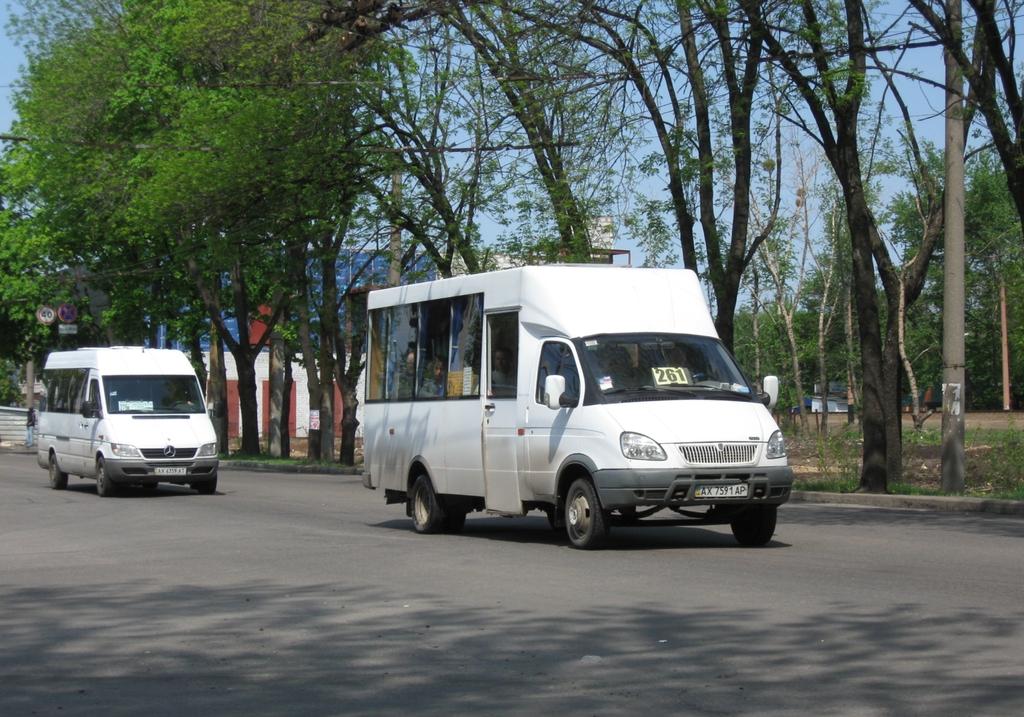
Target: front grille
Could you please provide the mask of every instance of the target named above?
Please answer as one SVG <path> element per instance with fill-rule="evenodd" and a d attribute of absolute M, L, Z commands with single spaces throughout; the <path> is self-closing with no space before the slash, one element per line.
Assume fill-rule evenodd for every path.
<path fill-rule="evenodd" d="M 703 444 L 685 444 L 680 446 L 680 450 L 685 460 L 692 465 L 723 465 L 751 463 L 754 459 L 757 443 L 705 443 Z"/>
<path fill-rule="evenodd" d="M 190 447 L 179 448 L 175 447 L 175 454 L 171 456 L 164 455 L 165 448 L 145 448 L 141 449 L 142 455 L 147 459 L 192 459 L 195 455 L 198 448 Z"/>

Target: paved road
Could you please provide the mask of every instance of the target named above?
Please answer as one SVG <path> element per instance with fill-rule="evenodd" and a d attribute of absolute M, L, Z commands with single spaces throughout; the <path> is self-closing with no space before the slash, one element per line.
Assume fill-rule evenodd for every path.
<path fill-rule="evenodd" d="M 655 714 L 1016 715 L 1024 712 L 1024 518 L 802 504 L 783 507 L 775 542 L 763 549 L 738 548 L 727 528 L 618 529 L 608 550 L 590 553 L 571 550 L 539 516 L 513 520 L 471 515 L 461 536 L 417 536 L 402 511 L 348 477 L 222 472 L 220 494 L 206 497 L 175 487 L 101 500 L 90 482 L 73 479 L 67 492 L 54 492 L 30 456 L 0 456 L 0 715 L 190 714 L 301 715 L 354 714 Z"/>

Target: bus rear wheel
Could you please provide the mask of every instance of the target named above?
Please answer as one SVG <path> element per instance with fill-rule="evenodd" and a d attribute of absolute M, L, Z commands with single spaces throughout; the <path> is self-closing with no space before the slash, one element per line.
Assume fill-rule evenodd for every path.
<path fill-rule="evenodd" d="M 440 532 L 444 528 L 445 516 L 437 496 L 427 475 L 421 474 L 414 481 L 410 497 L 411 505 L 411 514 L 416 532 L 427 534 Z"/>

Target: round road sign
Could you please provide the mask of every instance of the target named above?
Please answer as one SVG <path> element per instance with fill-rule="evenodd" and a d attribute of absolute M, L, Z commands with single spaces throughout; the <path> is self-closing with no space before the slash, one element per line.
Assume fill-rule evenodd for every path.
<path fill-rule="evenodd" d="M 44 305 L 37 308 L 36 316 L 39 322 L 45 325 L 49 325 L 52 324 L 56 317 L 56 312 L 49 306 Z"/>
<path fill-rule="evenodd" d="M 57 314 L 60 320 L 65 323 L 74 323 L 77 317 L 77 308 L 74 304 L 63 303 L 58 307 Z"/>

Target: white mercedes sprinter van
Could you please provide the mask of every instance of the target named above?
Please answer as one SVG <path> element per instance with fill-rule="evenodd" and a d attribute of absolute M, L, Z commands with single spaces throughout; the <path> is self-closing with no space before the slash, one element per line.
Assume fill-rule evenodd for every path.
<path fill-rule="evenodd" d="M 742 545 L 764 545 L 774 535 L 777 506 L 788 500 L 793 479 L 782 435 L 770 412 L 779 391 L 776 377 L 766 377 L 760 394 L 718 339 L 696 275 L 689 271 L 593 265 L 526 267 L 379 290 L 368 295 L 369 338 L 364 412 L 365 486 L 382 489 L 387 503 L 403 502 L 417 532 L 460 531 L 469 511 L 480 510 L 514 516 L 538 509 L 580 549 L 600 546 L 612 525 L 728 524 Z"/>
<path fill-rule="evenodd" d="M 99 496 L 113 496 L 120 485 L 138 485 L 153 489 L 160 482 L 187 484 L 204 495 L 216 493 L 218 469 L 215 432 L 207 412 L 203 393 L 196 375 L 186 356 L 181 351 L 135 347 L 90 348 L 50 353 L 44 366 L 43 380 L 47 390 L 46 402 L 39 415 L 37 460 L 40 466 L 48 469 L 51 488 L 65 489 L 69 474 L 96 479 Z"/>

